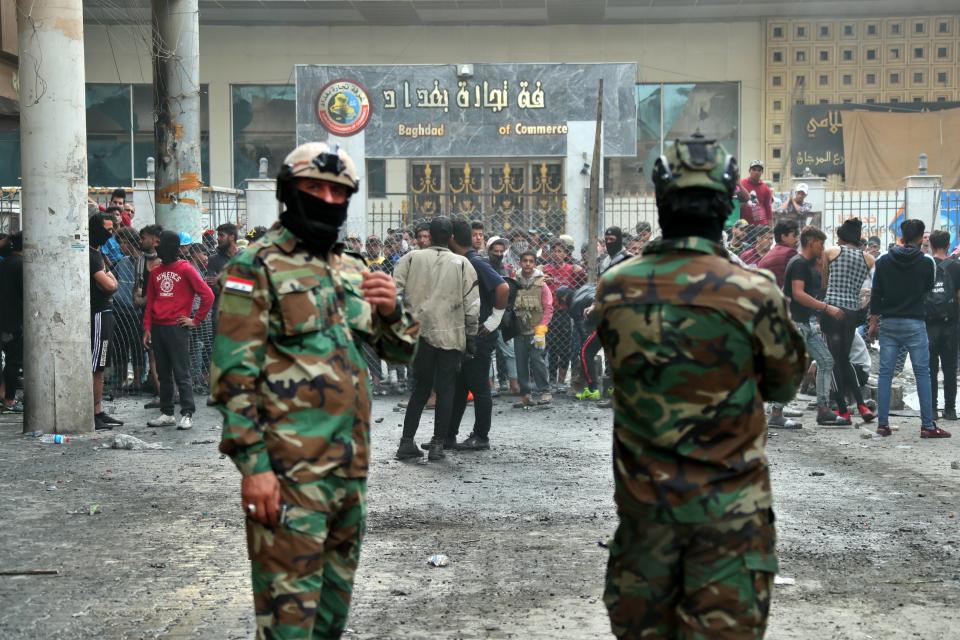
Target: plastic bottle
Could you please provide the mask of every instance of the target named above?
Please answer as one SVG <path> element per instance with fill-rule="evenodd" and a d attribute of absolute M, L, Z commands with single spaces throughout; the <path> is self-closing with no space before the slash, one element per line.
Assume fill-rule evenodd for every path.
<path fill-rule="evenodd" d="M 45 434 L 40 437 L 40 441 L 43 443 L 54 444 L 65 444 L 70 442 L 70 437 L 58 434 Z"/>

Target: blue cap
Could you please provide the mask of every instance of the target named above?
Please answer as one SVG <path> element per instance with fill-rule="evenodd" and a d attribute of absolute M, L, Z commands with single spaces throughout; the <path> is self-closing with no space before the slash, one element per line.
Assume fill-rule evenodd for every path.
<path fill-rule="evenodd" d="M 181 246 L 188 246 L 193 244 L 192 236 L 188 232 L 180 231 L 179 234 L 179 241 Z"/>

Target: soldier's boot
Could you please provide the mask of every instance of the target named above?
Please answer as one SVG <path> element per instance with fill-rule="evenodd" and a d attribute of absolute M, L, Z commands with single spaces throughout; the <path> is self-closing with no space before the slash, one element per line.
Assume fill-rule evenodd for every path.
<path fill-rule="evenodd" d="M 444 443 L 442 439 L 433 439 L 430 443 L 428 454 L 428 460 L 434 461 L 443 459 L 445 458 L 444 447 Z"/>
<path fill-rule="evenodd" d="M 414 442 L 413 438 L 401 438 L 400 445 L 396 455 L 396 459 L 400 460 L 414 458 L 421 458 L 423 454 L 421 452 Z"/>

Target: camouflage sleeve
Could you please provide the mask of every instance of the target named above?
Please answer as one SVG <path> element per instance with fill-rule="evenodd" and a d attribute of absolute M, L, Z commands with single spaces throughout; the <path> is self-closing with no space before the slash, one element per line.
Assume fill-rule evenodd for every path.
<path fill-rule="evenodd" d="M 346 319 L 351 330 L 362 335 L 364 340 L 373 348 L 380 357 L 389 362 L 408 363 L 413 359 L 419 335 L 419 323 L 414 320 L 411 314 L 400 307 L 391 322 L 385 319 L 364 299 L 360 290 L 356 287 L 354 278 L 344 278 L 345 308 Z M 341 271 L 362 273 L 364 265 L 350 256 L 343 256 Z"/>
<path fill-rule="evenodd" d="M 269 284 L 263 267 L 256 264 L 249 252 L 245 252 L 225 269 L 220 278 L 221 291 L 217 329 L 211 361 L 210 387 L 211 395 L 224 419 L 219 451 L 230 456 L 244 476 L 272 470 L 258 418 L 257 384 L 263 367 L 269 328 L 270 294 Z"/>
<path fill-rule="evenodd" d="M 764 400 L 784 403 L 792 401 L 803 378 L 806 355 L 804 341 L 789 318 L 785 299 L 776 287 L 771 281 L 765 289 L 765 295 L 754 321 L 755 367 L 758 373 L 758 385 L 760 393 Z"/>

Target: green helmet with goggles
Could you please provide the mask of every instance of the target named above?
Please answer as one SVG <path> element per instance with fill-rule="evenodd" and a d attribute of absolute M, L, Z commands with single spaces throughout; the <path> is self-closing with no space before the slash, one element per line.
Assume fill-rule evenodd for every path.
<path fill-rule="evenodd" d="M 658 203 L 681 190 L 698 188 L 714 191 L 729 197 L 733 197 L 739 178 L 739 169 L 735 158 L 725 150 L 722 145 L 697 133 L 689 138 L 676 140 L 667 143 L 664 155 L 658 158 L 654 166 L 652 177 Z"/>

